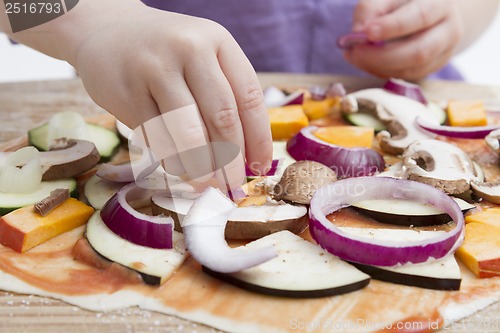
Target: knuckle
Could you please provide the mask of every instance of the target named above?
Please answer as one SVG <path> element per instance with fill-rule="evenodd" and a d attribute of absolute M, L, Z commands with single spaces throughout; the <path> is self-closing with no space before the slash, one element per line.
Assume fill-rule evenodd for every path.
<path fill-rule="evenodd" d="M 427 49 L 423 48 L 418 48 L 413 54 L 412 56 L 413 64 L 419 66 L 425 65 L 430 59 L 430 53 Z"/>
<path fill-rule="evenodd" d="M 259 87 L 249 87 L 246 93 L 243 97 L 239 104 L 239 111 L 244 114 L 254 111 L 260 107 L 264 104 L 264 97 L 262 89 Z"/>
<path fill-rule="evenodd" d="M 190 123 L 183 125 L 182 132 L 182 141 L 186 143 L 187 144 L 194 143 L 198 143 L 203 137 L 203 141 L 206 141 L 203 128 L 201 124 L 188 124 Z"/>
<path fill-rule="evenodd" d="M 222 109 L 216 112 L 213 120 L 216 127 L 222 131 L 222 133 L 232 133 L 236 132 L 239 128 L 240 123 L 237 111 L 232 109 Z"/>
<path fill-rule="evenodd" d="M 182 48 L 186 53 L 187 54 L 191 55 L 196 54 L 202 50 L 204 44 L 197 34 L 187 33 L 185 33 L 182 37 L 180 43 L 181 41 Z"/>
<path fill-rule="evenodd" d="M 230 32 L 223 26 L 222 25 L 218 23 L 213 21 L 209 21 L 210 29 L 214 35 L 224 38 L 229 37 L 231 36 Z"/>
<path fill-rule="evenodd" d="M 422 26 L 426 27 L 430 25 L 432 23 L 432 19 L 431 17 L 432 13 L 426 7 L 422 6 L 418 6 L 417 9 L 417 13 L 418 17 L 421 22 Z"/>
<path fill-rule="evenodd" d="M 401 18 L 399 17 L 394 17 L 393 19 L 388 21 L 387 25 L 386 30 L 393 31 L 404 31 L 405 29 L 406 22 Z"/>

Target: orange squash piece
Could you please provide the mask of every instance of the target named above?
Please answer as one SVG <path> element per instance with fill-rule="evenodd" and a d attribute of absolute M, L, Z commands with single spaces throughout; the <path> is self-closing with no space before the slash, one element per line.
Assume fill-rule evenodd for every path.
<path fill-rule="evenodd" d="M 500 228 L 491 224 L 478 222 L 469 222 L 465 228 L 465 239 L 461 246 L 456 253 L 457 257 L 479 278 L 487 278 L 500 276 Z"/>
<path fill-rule="evenodd" d="M 302 128 L 308 126 L 309 122 L 307 117 L 305 114 L 301 105 L 291 105 L 277 108 L 269 108 L 268 110 L 270 121 L 273 140 L 288 140 L 298 133 Z"/>
<path fill-rule="evenodd" d="M 18 252 L 24 252 L 57 236 L 63 233 L 85 224 L 93 213 L 94 209 L 73 198 L 70 198 L 50 212 L 45 216 L 41 216 L 34 210 L 33 206 L 29 206 L 18 209 L 7 214 L 0 218 L 0 244 L 9 247 Z"/>
<path fill-rule="evenodd" d="M 459 126 L 464 127 L 479 126 L 483 126 L 487 124 L 486 111 L 483 104 L 482 100 L 453 100 L 455 101 L 450 101 L 447 110 L 448 117 L 448 121 L 451 126 Z"/>
<path fill-rule="evenodd" d="M 309 120 L 314 120 L 326 117 L 333 111 L 334 107 L 340 103 L 341 99 L 339 98 L 332 98 L 328 97 L 322 100 L 314 100 L 309 97 L 305 97 L 303 104 L 303 109 L 305 113 Z"/>
<path fill-rule="evenodd" d="M 483 210 L 467 216 L 465 218 L 465 223 L 481 223 L 486 224 L 500 228 L 500 210 L 499 206 L 494 208 L 487 208 Z M 498 236 L 500 239 L 500 234 Z"/>
<path fill-rule="evenodd" d="M 349 148 L 358 147 L 362 147 L 371 148 L 373 144 L 374 134 L 374 129 L 370 127 L 350 126 L 330 126 L 326 127 L 321 127 L 314 131 L 313 134 L 320 139 L 329 143 L 340 146 Z"/>
<path fill-rule="evenodd" d="M 465 217 L 466 226 L 465 229 L 465 239 L 462 245 L 457 252 L 457 257 L 476 275 L 481 278 L 486 278 L 496 276 L 500 276 L 500 208 L 488 208 L 481 211 L 479 211 Z"/>
<path fill-rule="evenodd" d="M 266 193 L 266 189 L 262 186 L 257 186 L 257 184 L 262 184 L 265 178 L 263 177 L 259 177 L 251 181 L 246 183 L 241 187 L 247 196 L 243 198 L 238 202 L 236 202 L 239 207 L 257 206 L 261 206 L 267 202 L 269 197 L 268 193 Z"/>
<path fill-rule="evenodd" d="M 246 197 L 241 201 L 238 203 L 238 207 L 260 206 L 261 206 L 268 202 L 268 195 L 257 195 L 255 196 L 250 196 Z"/>

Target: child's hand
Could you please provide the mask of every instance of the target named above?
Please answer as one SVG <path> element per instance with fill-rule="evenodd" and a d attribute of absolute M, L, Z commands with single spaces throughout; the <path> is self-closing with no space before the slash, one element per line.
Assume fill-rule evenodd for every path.
<path fill-rule="evenodd" d="M 359 68 L 379 77 L 396 77 L 409 80 L 418 80 L 439 69 L 448 63 L 463 35 L 464 27 L 458 5 L 459 1 L 449 0 L 388 0 L 384 1 L 360 0 L 354 12 L 354 31 L 365 31 L 370 41 L 386 41 L 383 47 L 364 45 L 358 45 L 345 53 L 345 59 Z"/>
<path fill-rule="evenodd" d="M 161 146 L 165 153 L 172 156 L 178 152 L 205 145 L 209 141 L 224 141 L 236 144 L 241 148 L 240 158 L 229 166 L 229 181 L 232 187 L 239 186 L 244 178 L 243 158 L 245 154 L 249 165 L 256 166 L 262 171 L 269 166 L 272 156 L 272 141 L 269 122 L 261 88 L 253 68 L 232 36 L 221 26 L 211 21 L 173 13 L 164 12 L 141 6 L 126 17 L 121 16 L 118 23 L 92 33 L 80 46 L 74 64 L 88 92 L 95 102 L 113 114 L 130 127 L 136 128 L 148 120 L 167 113 L 167 126 L 156 125 L 154 133 L 148 133 L 149 139 L 154 138 L 156 147 Z M 166 167 L 167 171 L 177 175 L 186 173 L 192 178 L 214 167 L 209 155 L 204 163 L 181 156 Z"/>

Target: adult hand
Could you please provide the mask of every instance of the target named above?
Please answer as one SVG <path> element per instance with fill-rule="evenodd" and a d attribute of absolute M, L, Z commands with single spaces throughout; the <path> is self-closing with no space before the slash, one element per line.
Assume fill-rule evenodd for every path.
<path fill-rule="evenodd" d="M 346 60 L 362 70 L 383 78 L 394 77 L 410 80 L 418 80 L 443 67 L 453 55 L 464 33 L 464 27 L 459 6 L 459 1 L 451 0 L 390 0 L 382 1 L 360 0 L 355 9 L 353 30 L 366 32 L 369 40 L 374 42 L 385 41 L 385 46 L 358 45 L 345 53 Z"/>
<path fill-rule="evenodd" d="M 241 156 L 226 168 L 228 180 L 231 188 L 239 186 L 244 178 L 244 155 L 249 163 L 263 173 L 270 165 L 272 157 L 272 140 L 267 112 L 264 105 L 262 91 L 253 68 L 232 36 L 221 26 L 208 20 L 156 10 L 134 3 L 130 11 L 124 11 L 114 23 L 89 34 L 79 47 L 74 64 L 89 94 L 95 102 L 133 129 L 152 119 L 161 120 L 144 127 L 149 144 L 153 149 L 161 149 L 160 155 L 171 156 L 216 141 L 230 142 L 241 147 Z M 169 158 L 169 164 L 164 166 L 168 172 L 177 175 L 185 175 L 192 179 L 214 170 L 214 157 L 207 153 L 194 160 L 192 155 Z"/>

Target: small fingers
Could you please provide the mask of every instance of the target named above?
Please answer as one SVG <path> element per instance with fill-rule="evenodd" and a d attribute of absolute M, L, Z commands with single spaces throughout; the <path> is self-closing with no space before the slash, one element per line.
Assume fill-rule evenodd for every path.
<path fill-rule="evenodd" d="M 256 173 L 265 174 L 270 167 L 272 159 L 272 139 L 268 114 L 264 103 L 263 92 L 255 72 L 253 68 L 241 49 L 234 40 L 231 38 L 226 40 L 219 50 L 218 57 L 222 69 L 230 84 L 235 97 L 244 133 L 247 164 L 254 166 Z"/>
<path fill-rule="evenodd" d="M 454 40 L 460 37 L 450 30 L 449 26 L 444 22 L 428 30 L 424 31 L 407 38 L 388 43 L 382 48 L 366 46 L 359 46 L 345 53 L 346 60 L 358 67 L 374 75 L 385 78 L 390 77 L 397 77 L 405 79 L 418 79 L 422 78 L 445 65 L 451 56 L 455 44 Z"/>
<path fill-rule="evenodd" d="M 220 67 L 218 59 L 214 56 L 195 58 L 184 71 L 187 83 L 195 99 L 200 110 L 201 115 L 206 126 L 211 143 L 220 142 L 232 144 L 237 147 L 241 158 L 236 160 L 231 159 L 232 166 L 228 169 L 226 165 L 221 165 L 222 160 L 227 161 L 218 152 L 214 151 L 212 157 L 216 166 L 215 169 L 221 168 L 226 168 L 228 184 L 230 188 L 235 188 L 240 186 L 243 182 L 245 177 L 243 156 L 245 151 L 245 144 L 243 130 L 240 118 L 238 112 L 238 107 L 232 89 Z"/>
<path fill-rule="evenodd" d="M 142 133 L 140 133 L 144 139 L 144 146 L 150 148 L 156 158 L 162 160 L 161 164 L 167 173 L 177 176 L 180 176 L 186 173 L 186 171 L 177 153 L 175 143 L 166 126 L 163 118 L 158 109 L 158 116 L 151 119 L 144 123 L 144 125 L 139 128 Z M 162 157 L 169 156 L 168 162 Z"/>
<path fill-rule="evenodd" d="M 377 41 L 388 40 L 398 38 L 422 31 L 431 27 L 437 24 L 446 18 L 450 9 L 446 1 L 424 0 L 418 1 L 411 1 L 389 13 L 372 19 L 366 27 L 366 32 L 370 40 Z"/>
<path fill-rule="evenodd" d="M 152 151 L 157 155 L 157 157 L 166 161 L 165 167 L 167 172 L 178 171 L 182 170 L 179 161 L 190 179 L 207 178 L 211 177 L 213 170 L 213 164 L 212 157 L 209 151 L 205 150 L 196 156 L 185 152 L 202 146 L 206 146 L 209 142 L 208 132 L 194 99 L 184 79 L 180 76 L 167 82 L 161 80 L 150 88 L 161 112 L 161 116 L 157 117 L 157 123 L 154 128 L 161 129 L 163 125 L 167 132 L 162 131 L 147 133 L 150 140 L 155 142 L 152 146 L 158 147 Z M 165 138 L 169 136 L 172 138 L 173 145 L 168 146 Z"/>

